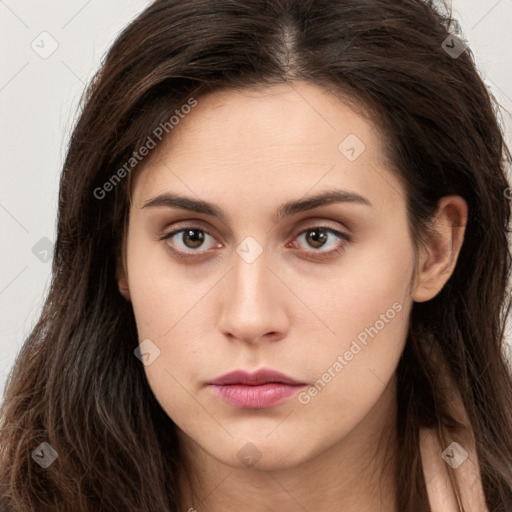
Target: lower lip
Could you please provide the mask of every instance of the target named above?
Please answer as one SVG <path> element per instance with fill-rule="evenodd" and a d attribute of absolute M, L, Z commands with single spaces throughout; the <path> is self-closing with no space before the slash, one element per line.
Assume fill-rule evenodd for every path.
<path fill-rule="evenodd" d="M 260 409 L 269 408 L 277 405 L 296 393 L 304 386 L 302 385 L 292 385 L 281 383 L 269 383 L 260 385 L 244 385 L 240 384 L 226 385 L 211 385 L 213 392 L 228 404 L 243 409 Z"/>

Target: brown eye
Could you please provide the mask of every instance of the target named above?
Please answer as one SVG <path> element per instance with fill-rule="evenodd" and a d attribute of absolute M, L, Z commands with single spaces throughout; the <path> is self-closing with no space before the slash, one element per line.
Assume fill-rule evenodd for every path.
<path fill-rule="evenodd" d="M 307 231 L 306 238 L 307 243 L 316 248 L 322 247 L 328 239 L 328 235 L 324 229 L 320 228 L 316 228 Z"/>
<path fill-rule="evenodd" d="M 303 230 L 288 247 L 302 248 L 301 257 L 316 260 L 331 258 L 341 253 L 353 240 L 351 235 L 326 226 L 317 226 Z M 302 238 L 305 241 L 299 243 Z"/>
<path fill-rule="evenodd" d="M 186 229 L 188 230 L 183 230 L 182 241 L 188 248 L 195 249 L 201 246 L 205 238 L 203 230 L 193 229 Z"/>
<path fill-rule="evenodd" d="M 184 257 L 190 256 L 191 257 L 202 255 L 212 248 L 219 248 L 223 245 L 216 242 L 215 238 L 203 229 L 196 227 L 190 226 L 185 228 L 175 230 L 162 236 L 160 240 L 165 241 L 166 245 L 177 255 L 181 254 Z M 207 242 L 207 238 L 210 238 L 210 243 Z"/>

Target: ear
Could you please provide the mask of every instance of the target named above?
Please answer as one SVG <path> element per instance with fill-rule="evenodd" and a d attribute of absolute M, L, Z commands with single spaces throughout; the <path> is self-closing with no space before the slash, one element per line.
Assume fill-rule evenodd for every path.
<path fill-rule="evenodd" d="M 116 279 L 120 293 L 127 301 L 131 301 L 131 298 L 129 289 L 127 272 L 126 261 L 126 236 L 123 236 L 123 238 L 121 250 L 121 254 L 118 254 L 116 264 Z"/>
<path fill-rule="evenodd" d="M 452 274 L 463 242 L 467 220 L 467 203 L 462 197 L 455 195 L 441 197 L 438 203 L 438 207 L 433 219 L 433 225 L 434 233 L 426 245 L 423 245 L 420 251 L 416 271 L 416 277 L 414 285 L 413 300 L 417 302 L 424 302 L 429 300 L 439 293 Z"/>

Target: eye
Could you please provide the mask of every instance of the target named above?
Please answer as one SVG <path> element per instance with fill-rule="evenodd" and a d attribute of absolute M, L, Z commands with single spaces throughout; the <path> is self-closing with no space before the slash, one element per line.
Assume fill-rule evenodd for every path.
<path fill-rule="evenodd" d="M 197 253 L 205 251 L 203 247 L 207 238 L 215 239 L 214 237 L 204 230 L 200 228 L 191 226 L 186 228 L 173 231 L 161 237 L 160 240 L 171 240 L 173 244 L 167 244 L 172 251 L 179 257 L 187 258 L 189 254 Z M 222 244 L 217 242 L 212 246 L 217 247 L 222 247 Z M 203 248 L 202 251 L 196 250 Z"/>
<path fill-rule="evenodd" d="M 306 244 L 316 250 L 306 250 L 306 252 L 313 253 L 313 258 L 333 256 L 344 250 L 347 243 L 352 242 L 352 237 L 348 234 L 326 226 L 315 226 L 302 231 L 297 238 L 287 246 L 298 247 L 297 240 L 305 240 Z M 320 248 L 325 249 L 320 251 Z"/>
<path fill-rule="evenodd" d="M 286 247 L 301 248 L 297 241 L 302 239 L 315 250 L 304 249 L 305 258 L 319 259 L 332 257 L 344 250 L 347 244 L 352 241 L 352 237 L 348 234 L 326 226 L 316 226 L 303 230 L 293 241 L 288 243 Z M 182 228 L 163 235 L 159 240 L 172 242 L 166 244 L 176 257 L 183 259 L 198 258 L 205 255 L 210 251 L 205 246 L 205 242 L 209 237 L 212 241 L 211 244 L 213 248 L 221 248 L 222 244 L 216 241 L 214 237 L 203 229 L 196 226 L 187 226 L 186 228 Z M 325 250 L 317 250 L 321 248 Z"/>

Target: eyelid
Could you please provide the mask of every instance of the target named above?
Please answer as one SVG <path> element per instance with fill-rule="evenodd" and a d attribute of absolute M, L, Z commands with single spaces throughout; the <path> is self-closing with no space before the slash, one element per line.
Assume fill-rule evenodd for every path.
<path fill-rule="evenodd" d="M 296 239 L 309 231 L 316 229 L 322 229 L 337 237 L 340 241 L 335 248 L 328 250 L 316 249 L 301 249 L 301 252 L 308 253 L 310 258 L 318 260 L 325 258 L 333 257 L 340 252 L 346 249 L 346 245 L 353 242 L 354 237 L 346 231 L 328 225 L 318 220 L 300 229 L 293 238 L 292 240 L 286 243 L 286 248 L 292 243 L 296 243 Z M 218 238 L 207 229 L 203 227 L 201 221 L 189 219 L 189 220 L 180 222 L 173 224 L 171 230 L 158 237 L 158 241 L 163 241 L 168 248 L 170 250 L 181 259 L 198 259 L 206 257 L 213 250 L 188 250 L 188 251 L 177 249 L 166 243 L 167 240 L 178 234 L 188 230 L 195 230 L 203 232 L 214 239 Z M 216 243 L 222 245 L 221 241 Z M 178 224 L 183 224 L 181 228 Z"/>
<path fill-rule="evenodd" d="M 183 232 L 188 231 L 186 230 L 193 231 L 200 231 L 204 233 L 212 238 L 216 240 L 218 238 L 208 230 L 204 228 L 199 225 L 191 223 L 189 223 L 181 227 L 174 227 L 169 231 L 158 237 L 158 241 L 164 241 L 171 238 L 176 235 Z M 188 251 L 191 253 L 195 252 L 199 253 L 201 251 Z M 205 252 L 204 250 L 201 252 Z"/>
<path fill-rule="evenodd" d="M 182 220 L 178 220 L 175 222 L 167 225 L 160 230 L 162 234 L 157 234 L 157 240 L 162 241 L 177 233 L 188 229 L 191 230 L 199 230 L 216 239 L 221 238 L 218 234 L 218 230 L 211 229 L 209 224 L 201 219 L 189 218 Z"/>
<path fill-rule="evenodd" d="M 332 227 L 327 225 L 318 224 L 313 226 L 302 229 L 295 237 L 294 240 L 303 234 L 313 230 L 318 229 L 323 230 L 335 235 L 340 238 L 344 239 L 347 241 L 353 241 L 353 236 L 341 230 Z M 319 252 L 318 250 L 313 252 Z"/>
<path fill-rule="evenodd" d="M 217 249 L 213 249 L 200 251 L 195 251 L 189 250 L 187 251 L 175 248 L 172 244 L 166 242 L 167 240 L 181 232 L 188 230 L 196 230 L 201 231 L 216 240 L 214 236 L 205 229 L 194 224 L 190 224 L 183 227 L 178 227 L 171 230 L 158 237 L 158 241 L 163 242 L 166 250 L 172 253 L 174 257 L 184 263 L 198 263 L 207 258 L 211 260 L 210 256 L 211 252 Z"/>
<path fill-rule="evenodd" d="M 316 224 L 302 229 L 287 246 L 291 243 L 296 243 L 296 239 L 309 231 L 317 229 L 324 230 L 337 237 L 340 241 L 336 244 L 334 248 L 328 250 L 302 249 L 301 251 L 305 259 L 310 259 L 314 261 L 318 261 L 333 258 L 346 249 L 348 244 L 352 243 L 354 239 L 352 235 L 346 232 L 317 222 Z"/>

